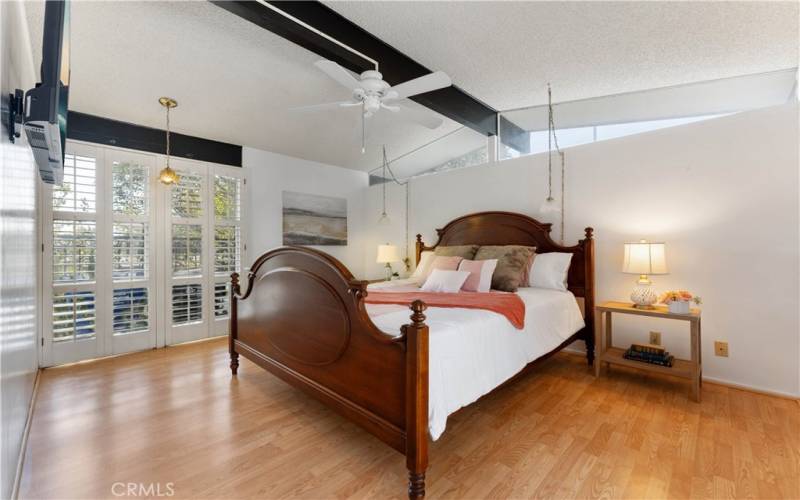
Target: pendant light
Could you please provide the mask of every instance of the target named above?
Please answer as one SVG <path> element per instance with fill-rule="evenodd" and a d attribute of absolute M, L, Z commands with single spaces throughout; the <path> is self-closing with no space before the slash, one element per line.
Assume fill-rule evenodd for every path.
<path fill-rule="evenodd" d="M 177 101 L 169 97 L 159 97 L 159 102 L 166 110 L 166 167 L 159 172 L 159 181 L 166 185 L 170 185 L 177 184 L 181 177 L 171 168 L 169 163 L 170 159 L 170 124 L 169 117 L 170 109 L 178 106 Z"/>
<path fill-rule="evenodd" d="M 554 125 L 552 99 L 550 85 L 548 82 L 548 174 L 548 196 L 540 207 L 539 211 L 544 214 L 549 213 L 557 213 L 561 211 L 561 208 L 552 195 L 552 157 L 553 155 L 552 146 L 555 145 L 556 150 L 559 155 L 561 160 L 562 176 L 564 168 L 564 155 L 558 146 Z"/>
<path fill-rule="evenodd" d="M 378 221 L 378 224 L 383 226 L 390 225 L 391 221 L 387 213 L 386 208 L 386 186 L 388 182 L 387 175 L 388 159 L 387 161 L 386 148 L 384 144 L 383 149 L 382 181 L 382 212 Z"/>

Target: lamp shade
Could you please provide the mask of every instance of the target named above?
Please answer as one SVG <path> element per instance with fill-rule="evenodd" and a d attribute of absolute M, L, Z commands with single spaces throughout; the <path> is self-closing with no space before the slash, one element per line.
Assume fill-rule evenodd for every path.
<path fill-rule="evenodd" d="M 378 248 L 376 263 L 387 263 L 398 262 L 402 260 L 397 246 L 393 245 L 386 244 L 384 245 L 379 245 Z"/>
<path fill-rule="evenodd" d="M 668 274 L 665 255 L 665 243 L 648 242 L 643 240 L 638 243 L 624 243 L 624 259 L 622 272 L 626 273 L 642 275 L 651 275 Z"/>

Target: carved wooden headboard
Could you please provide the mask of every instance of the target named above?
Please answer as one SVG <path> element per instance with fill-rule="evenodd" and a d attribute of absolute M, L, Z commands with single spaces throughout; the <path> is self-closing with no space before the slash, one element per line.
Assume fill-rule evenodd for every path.
<path fill-rule="evenodd" d="M 515 245 L 536 246 L 536 253 L 565 252 L 573 254 L 568 276 L 568 288 L 577 297 L 583 297 L 588 318 L 594 306 L 594 251 L 593 230 L 590 226 L 585 229 L 585 238 L 573 246 L 563 246 L 551 239 L 551 224 L 541 222 L 522 214 L 498 211 L 490 211 L 471 214 L 460 217 L 448 223 L 442 229 L 437 229 L 438 240 L 433 246 L 427 246 L 423 243 L 421 235 L 417 235 L 416 258 L 418 264 L 423 251 L 432 250 L 439 246 L 445 246 L 471 244 L 484 245 Z"/>

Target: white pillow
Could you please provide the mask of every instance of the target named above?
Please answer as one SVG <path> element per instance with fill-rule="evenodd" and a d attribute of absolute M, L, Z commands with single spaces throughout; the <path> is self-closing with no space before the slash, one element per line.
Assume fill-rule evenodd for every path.
<path fill-rule="evenodd" d="M 422 291 L 431 292 L 439 292 L 452 293 L 459 292 L 464 283 L 471 274 L 467 271 L 458 271 L 434 269 L 421 288 Z"/>
<path fill-rule="evenodd" d="M 411 275 L 410 279 L 414 281 L 419 285 L 423 283 L 430 267 L 435 257 L 435 251 L 423 251 L 420 257 L 420 261 L 415 270 Z"/>
<path fill-rule="evenodd" d="M 530 275 L 530 285 L 534 287 L 552 289 L 563 291 L 567 291 L 567 277 L 571 259 L 572 253 L 547 252 L 549 253 L 536 254 L 532 267 Z"/>

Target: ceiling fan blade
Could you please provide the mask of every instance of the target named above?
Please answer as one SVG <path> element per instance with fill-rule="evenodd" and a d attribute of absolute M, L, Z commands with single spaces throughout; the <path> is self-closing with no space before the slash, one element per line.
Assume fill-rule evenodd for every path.
<path fill-rule="evenodd" d="M 405 98 L 443 88 L 450 86 L 452 82 L 449 76 L 445 73 L 441 71 L 437 71 L 427 75 L 407 81 L 391 88 L 390 93 L 386 98 L 390 99 Z"/>
<path fill-rule="evenodd" d="M 380 106 L 382 107 L 380 108 L 386 109 L 392 112 L 397 112 L 401 110 L 400 106 L 394 105 L 388 105 L 382 102 L 381 102 Z"/>
<path fill-rule="evenodd" d="M 319 60 L 313 64 L 319 69 L 325 73 L 331 78 L 351 91 L 361 87 L 361 82 L 351 75 L 348 71 L 338 64 L 329 60 Z"/>
<path fill-rule="evenodd" d="M 313 105 L 296 107 L 288 109 L 293 112 L 300 112 L 300 113 L 326 110 L 343 108 L 347 107 L 356 106 L 361 103 L 354 103 L 347 101 L 343 101 L 341 102 L 336 102 Z"/>
<path fill-rule="evenodd" d="M 435 129 L 439 127 L 443 124 L 443 119 L 432 112 L 424 109 L 420 109 L 413 107 L 405 106 L 401 106 L 400 113 L 396 115 L 430 129 Z"/>

